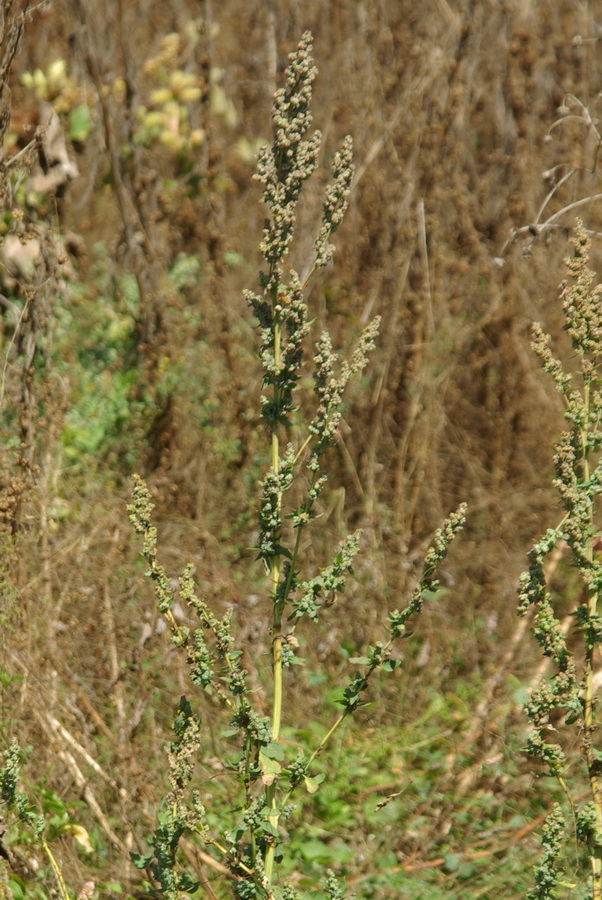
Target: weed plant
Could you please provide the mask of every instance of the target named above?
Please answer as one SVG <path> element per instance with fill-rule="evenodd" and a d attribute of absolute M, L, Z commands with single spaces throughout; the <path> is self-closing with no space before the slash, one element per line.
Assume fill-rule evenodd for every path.
<path fill-rule="evenodd" d="M 533 348 L 563 399 L 567 426 L 555 448 L 556 489 L 565 515 L 557 526 L 548 530 L 529 553 L 530 569 L 521 576 L 519 611 L 524 615 L 532 605 L 535 609 L 533 632 L 544 656 L 554 664 L 554 673 L 534 689 L 525 710 L 532 727 L 526 746 L 529 753 L 541 760 L 562 789 L 565 801 L 555 804 L 543 831 L 544 856 L 535 873 L 535 888 L 527 894 L 529 900 L 557 897 L 575 877 L 581 884 L 588 882 L 584 896 L 599 900 L 602 896 L 602 748 L 595 680 L 602 630 L 599 601 L 602 579 L 599 502 L 602 486 L 602 371 L 599 364 L 602 351 L 602 285 L 593 286 L 594 274 L 589 267 L 590 242 L 582 222 L 578 222 L 573 242 L 575 253 L 567 261 L 569 280 L 561 287 L 566 330 L 572 343 L 574 365 L 570 369 L 553 355 L 550 338 L 537 323 L 533 329 Z M 555 599 L 547 584 L 544 561 L 558 547 L 570 555 L 571 564 L 578 572 L 581 584 L 577 606 L 570 612 L 574 628 L 570 636 L 555 614 Z M 572 871 L 568 881 L 564 871 L 570 864 Z M 575 838 L 577 846 L 576 857 L 571 843 Z"/>
<path fill-rule="evenodd" d="M 230 812 L 228 827 L 218 829 L 195 784 L 194 769 L 204 737 L 196 700 L 182 697 L 173 727 L 174 736 L 168 750 L 169 791 L 161 807 L 148 854 L 135 855 L 136 864 L 147 871 L 158 893 L 173 900 L 199 887 L 199 878 L 182 869 L 177 853 L 184 837 L 193 835 L 205 845 L 205 864 L 227 875 L 232 895 L 242 900 L 295 899 L 302 895 L 280 875 L 288 838 L 296 832 L 295 802 L 300 792 L 315 795 L 326 776 L 315 765 L 344 721 L 363 705 L 372 677 L 379 671 L 392 672 L 401 664 L 390 656 L 394 642 L 409 635 L 408 625 L 437 587 L 436 571 L 465 518 L 463 505 L 443 524 L 425 558 L 421 576 L 404 609 L 392 611 L 383 624 L 383 639 L 352 660 L 357 668 L 342 692 L 340 713 L 308 753 L 283 740 L 286 677 L 293 665 L 301 663 L 296 629 L 302 621 L 319 624 L 343 592 L 361 545 L 361 532 L 350 533 L 341 541 L 333 560 L 311 577 L 306 577 L 302 547 L 320 512 L 320 498 L 327 481 L 327 450 L 336 442 L 346 388 L 365 368 L 379 328 L 378 317 L 364 329 L 350 358 L 340 362 L 328 332 L 319 335 L 313 355 L 314 414 L 309 421 L 300 420 L 295 399 L 302 373 L 306 371 L 311 322 L 304 296 L 309 277 L 331 261 L 335 249 L 330 240 L 345 215 L 353 174 L 351 138 L 347 137 L 334 157 L 332 180 L 326 194 L 308 275 L 302 280 L 296 270 L 286 274 L 283 266 L 294 236 L 296 212 L 302 190 L 317 166 L 321 134 L 310 134 L 312 84 L 317 72 L 311 56 L 311 35 L 307 32 L 290 58 L 283 87 L 275 93 L 273 109 L 273 142 L 260 149 L 257 174 L 268 211 L 260 247 L 264 263 L 258 292 L 247 292 L 246 299 L 258 323 L 264 391 L 260 409 L 269 444 L 270 464 L 264 476 L 259 504 L 259 535 L 256 550 L 267 580 L 265 603 L 271 650 L 271 711 L 266 717 L 259 708 L 233 632 L 231 609 L 219 620 L 207 605 L 194 581 L 192 566 L 187 567 L 174 587 L 159 559 L 150 491 L 137 476 L 129 516 L 140 536 L 159 607 L 166 618 L 175 644 L 186 654 L 191 683 L 207 692 L 228 719 L 227 735 L 238 747 L 234 764 L 228 755 L 223 761 L 235 782 L 238 798 Z M 171 608 L 178 597 L 200 620 L 196 629 L 178 624 Z M 344 897 L 343 886 L 332 871 L 324 872 L 323 895 L 333 900 Z M 289 712 L 288 725 L 300 725 L 299 711 Z M 216 896 L 209 882 L 203 883 L 209 896 Z"/>
<path fill-rule="evenodd" d="M 18 789 L 20 773 L 20 749 L 14 738 L 4 756 L 4 766 L 0 774 L 0 796 L 3 806 L 11 812 L 20 825 L 42 849 L 50 865 L 56 886 L 57 896 L 62 900 L 70 900 L 68 890 L 58 863 L 47 839 L 47 825 L 44 818 L 29 803 L 25 793 Z M 2 845 L 2 852 L 12 868 L 11 888 L 13 895 L 18 897 L 22 883 L 15 875 L 18 870 L 12 852 Z"/>

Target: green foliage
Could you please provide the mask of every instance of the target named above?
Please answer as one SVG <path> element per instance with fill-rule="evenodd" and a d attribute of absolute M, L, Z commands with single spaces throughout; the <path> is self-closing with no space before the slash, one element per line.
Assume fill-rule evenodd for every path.
<path fill-rule="evenodd" d="M 70 900 L 69 893 L 63 879 L 62 873 L 48 842 L 47 826 L 43 817 L 30 805 L 26 796 L 19 788 L 20 772 L 20 758 L 21 752 L 17 742 L 13 739 L 9 748 L 4 755 L 4 766 L 0 773 L 0 802 L 4 808 L 12 814 L 20 826 L 44 852 L 50 865 L 60 900 Z M 13 897 L 18 897 L 22 888 L 22 884 L 19 879 L 12 877 L 14 885 Z"/>
<path fill-rule="evenodd" d="M 68 285 L 66 302 L 55 308 L 53 352 L 56 371 L 69 379 L 70 395 L 62 436 L 66 455 L 71 464 L 89 465 L 89 456 L 100 462 L 119 460 L 129 468 L 139 461 L 141 444 L 160 408 L 184 380 L 190 382 L 199 381 L 198 376 L 189 372 L 191 364 L 198 365 L 198 351 L 194 360 L 186 356 L 183 349 L 173 358 L 165 356 L 158 363 L 154 393 L 140 382 L 144 371 L 138 334 L 141 313 L 139 287 L 136 278 L 108 260 L 106 247 L 102 244 L 95 248 L 96 260 L 91 284 L 75 279 Z M 168 275 L 170 288 L 183 296 L 202 271 L 199 255 L 180 253 Z M 200 395 L 192 398 L 199 415 L 205 395 L 199 390 Z"/>
<path fill-rule="evenodd" d="M 527 894 L 527 900 L 545 900 L 558 896 L 557 889 L 562 886 L 559 882 L 559 877 L 562 870 L 559 866 L 558 860 L 565 837 L 566 821 L 560 805 L 556 804 L 549 816 L 543 829 L 542 842 L 544 849 L 542 863 L 535 870 L 535 889 Z"/>
<path fill-rule="evenodd" d="M 97 247 L 98 260 L 95 269 L 95 286 L 92 293 L 87 285 L 77 281 L 70 286 L 69 303 L 57 309 L 56 346 L 58 371 L 68 373 L 71 389 L 71 401 L 66 414 L 63 440 L 67 457 L 73 463 L 89 455 L 100 459 L 111 452 L 131 458 L 133 450 L 124 439 L 134 416 L 133 391 L 137 381 L 137 356 L 135 330 L 139 301 L 138 290 L 134 276 L 113 270 L 105 261 L 105 247 Z M 69 357 L 75 339 L 77 354 L 75 359 Z"/>
<path fill-rule="evenodd" d="M 187 874 L 176 874 L 176 855 L 180 838 L 187 831 L 203 834 L 206 829 L 204 809 L 197 793 L 193 794 L 190 804 L 186 802 L 185 791 L 192 774 L 191 758 L 197 753 L 200 743 L 200 727 L 186 698 L 181 698 L 179 712 L 173 727 L 176 738 L 170 745 L 168 756 L 170 791 L 157 815 L 158 825 L 150 841 L 153 853 L 146 857 L 139 854 L 132 854 L 133 863 L 140 868 L 149 868 L 161 887 L 160 892 L 170 900 L 176 900 L 181 892 L 192 893 L 198 889 L 198 883 Z"/>
<path fill-rule="evenodd" d="M 18 785 L 20 766 L 20 749 L 14 739 L 5 755 L 5 764 L 0 776 L 0 798 L 10 811 L 14 812 L 20 822 L 31 829 L 33 833 L 37 838 L 41 837 L 45 827 L 43 819 L 33 811 L 23 793 L 18 790 Z"/>

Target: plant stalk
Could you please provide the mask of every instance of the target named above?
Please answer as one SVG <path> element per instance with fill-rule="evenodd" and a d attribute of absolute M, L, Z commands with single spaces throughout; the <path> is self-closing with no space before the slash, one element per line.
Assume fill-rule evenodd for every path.
<path fill-rule="evenodd" d="M 599 834 L 602 834 L 602 802 L 599 779 L 596 770 L 592 746 L 592 737 L 595 726 L 594 716 L 595 691 L 593 682 L 594 668 L 594 646 L 589 640 L 586 647 L 585 664 L 584 727 L 583 742 L 592 797 L 596 810 Z M 590 471 L 588 453 L 588 426 L 590 410 L 590 383 L 586 381 L 584 388 L 585 423 L 581 429 L 581 444 L 583 464 L 583 481 L 587 484 L 590 478 Z M 591 854 L 592 880 L 592 900 L 602 900 L 602 857 L 597 846 Z M 598 590 L 590 590 L 588 594 L 588 621 L 595 621 L 597 614 Z M 589 498 L 589 531 L 593 526 L 593 501 Z M 588 562 L 593 563 L 593 548 L 590 543 L 586 551 Z"/>
<path fill-rule="evenodd" d="M 282 603 L 277 600 L 281 572 L 280 553 L 276 552 L 271 560 L 270 577 L 274 604 L 272 625 L 273 691 L 271 740 L 276 744 L 279 740 L 281 723 L 282 705 Z M 279 813 L 276 804 L 277 778 L 273 780 L 266 790 L 266 804 L 269 811 L 268 820 L 273 829 L 278 829 Z M 277 476 L 280 470 L 278 421 L 275 417 L 272 422 L 271 445 L 272 467 Z M 265 875 L 268 882 L 272 879 L 275 854 L 275 837 L 266 849 L 265 864 Z M 276 318 L 274 325 L 274 362 L 277 371 L 280 364 L 281 352 L 281 326 Z M 274 410 L 279 408 L 279 388 L 274 386 Z M 278 518 L 279 518 L 283 494 L 278 493 Z M 280 542 L 280 527 L 274 538 L 277 547 Z"/>

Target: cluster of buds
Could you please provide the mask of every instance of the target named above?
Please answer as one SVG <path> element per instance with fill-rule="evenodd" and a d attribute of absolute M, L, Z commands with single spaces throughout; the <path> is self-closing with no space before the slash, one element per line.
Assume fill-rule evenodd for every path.
<path fill-rule="evenodd" d="M 169 73 L 159 72 L 161 84 L 150 92 L 148 106 L 140 105 L 136 110 L 137 128 L 134 139 L 141 145 L 148 147 L 158 143 L 174 153 L 185 156 L 192 153 L 205 142 L 205 129 L 192 126 L 189 106 L 202 97 L 205 89 L 202 82 L 196 75 L 177 69 Z M 238 115 L 231 99 L 227 95 L 220 82 L 223 73 L 215 69 L 210 76 L 209 98 L 212 111 L 231 128 L 238 122 Z"/>
<path fill-rule="evenodd" d="M 167 48 L 171 53 L 163 53 L 156 59 L 148 61 L 145 69 L 159 84 L 150 91 L 148 106 L 141 105 L 136 109 L 137 129 L 134 137 L 138 143 L 148 147 L 155 143 L 160 144 L 177 154 L 186 154 L 193 151 L 203 143 L 205 136 L 203 129 L 191 127 L 189 105 L 200 99 L 203 91 L 202 85 L 197 76 L 177 68 L 170 71 L 167 66 L 177 64 L 177 47 L 172 46 L 172 41 Z M 157 59 L 161 59 L 162 63 L 158 64 Z"/>
<path fill-rule="evenodd" d="M 232 127 L 238 123 L 238 114 L 232 101 L 228 96 L 222 84 L 223 72 L 218 69 L 211 70 L 207 84 L 195 74 L 181 69 L 181 62 L 184 38 L 180 34 L 173 33 L 165 36 L 161 42 L 158 53 L 144 63 L 143 72 L 149 82 L 148 102 L 136 109 L 137 128 L 134 137 L 138 144 L 147 147 L 157 144 L 180 156 L 193 155 L 204 142 L 206 137 L 204 129 L 192 126 L 190 106 L 204 97 L 208 98 L 212 113 Z M 188 35 L 189 40 L 196 41 L 196 25 L 192 23 L 192 33 Z"/>
<path fill-rule="evenodd" d="M 37 100 L 51 104 L 55 112 L 60 115 L 68 113 L 82 101 L 82 88 L 73 77 L 68 74 L 67 65 L 64 59 L 58 59 L 51 63 L 45 72 L 38 67 L 32 72 L 24 72 L 20 79 L 21 83 L 25 88 L 33 93 Z"/>

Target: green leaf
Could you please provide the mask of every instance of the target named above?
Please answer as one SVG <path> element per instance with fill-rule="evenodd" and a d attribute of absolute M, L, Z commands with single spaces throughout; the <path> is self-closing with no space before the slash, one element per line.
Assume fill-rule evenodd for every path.
<path fill-rule="evenodd" d="M 13 900 L 26 900 L 25 886 L 22 880 L 16 875 L 12 874 L 8 883 L 9 887 L 11 891 Z"/>
<path fill-rule="evenodd" d="M 368 665 L 371 663 L 371 659 L 367 657 L 353 657 L 349 659 L 350 663 L 357 665 Z"/>
<path fill-rule="evenodd" d="M 199 886 L 199 882 L 192 879 L 188 874 L 184 874 L 179 877 L 178 884 L 178 889 L 187 893 L 192 893 L 197 890 Z"/>
<path fill-rule="evenodd" d="M 466 880 L 473 877 L 475 873 L 476 869 L 474 863 L 467 861 L 461 864 L 458 870 L 458 877 L 461 879 Z"/>
<path fill-rule="evenodd" d="M 401 664 L 401 660 L 393 659 L 388 659 L 383 661 L 382 666 L 383 671 L 390 672 L 395 671 Z"/>
<path fill-rule="evenodd" d="M 239 253 L 232 251 L 228 251 L 224 253 L 224 262 L 229 268 L 234 269 L 238 269 L 242 268 L 245 264 L 245 259 L 243 255 Z"/>
<path fill-rule="evenodd" d="M 136 868 L 143 869 L 147 867 L 153 859 L 153 855 L 147 856 L 134 852 L 130 852 L 130 857 L 132 862 Z"/>
<path fill-rule="evenodd" d="M 310 840 L 304 841 L 300 849 L 301 850 L 301 854 L 306 860 L 311 861 L 329 862 L 331 854 L 326 844 L 316 839 L 308 839 Z"/>
<path fill-rule="evenodd" d="M 582 711 L 578 709 L 575 709 L 568 712 L 565 718 L 565 724 L 569 725 L 574 723 L 582 717 Z"/>
<path fill-rule="evenodd" d="M 269 759 L 282 761 L 284 758 L 284 750 L 281 744 L 275 742 L 271 742 L 261 749 L 261 753 Z"/>
<path fill-rule="evenodd" d="M 90 136 L 92 125 L 92 119 L 89 107 L 85 104 L 81 104 L 69 113 L 69 136 L 70 140 L 76 143 L 82 143 Z"/>
<path fill-rule="evenodd" d="M 274 555 L 282 556 L 287 559 L 292 561 L 292 555 L 290 551 L 285 547 L 279 544 L 278 543 L 275 547 Z"/>
<path fill-rule="evenodd" d="M 461 859 L 458 855 L 454 854 L 446 854 L 444 861 L 444 865 L 443 867 L 446 872 L 449 873 L 457 872 L 460 867 L 461 863 Z"/>
<path fill-rule="evenodd" d="M 315 776 L 304 776 L 304 781 L 306 789 L 309 794 L 314 794 L 318 789 L 320 784 L 324 781 L 325 776 L 324 774 L 320 774 Z"/>

